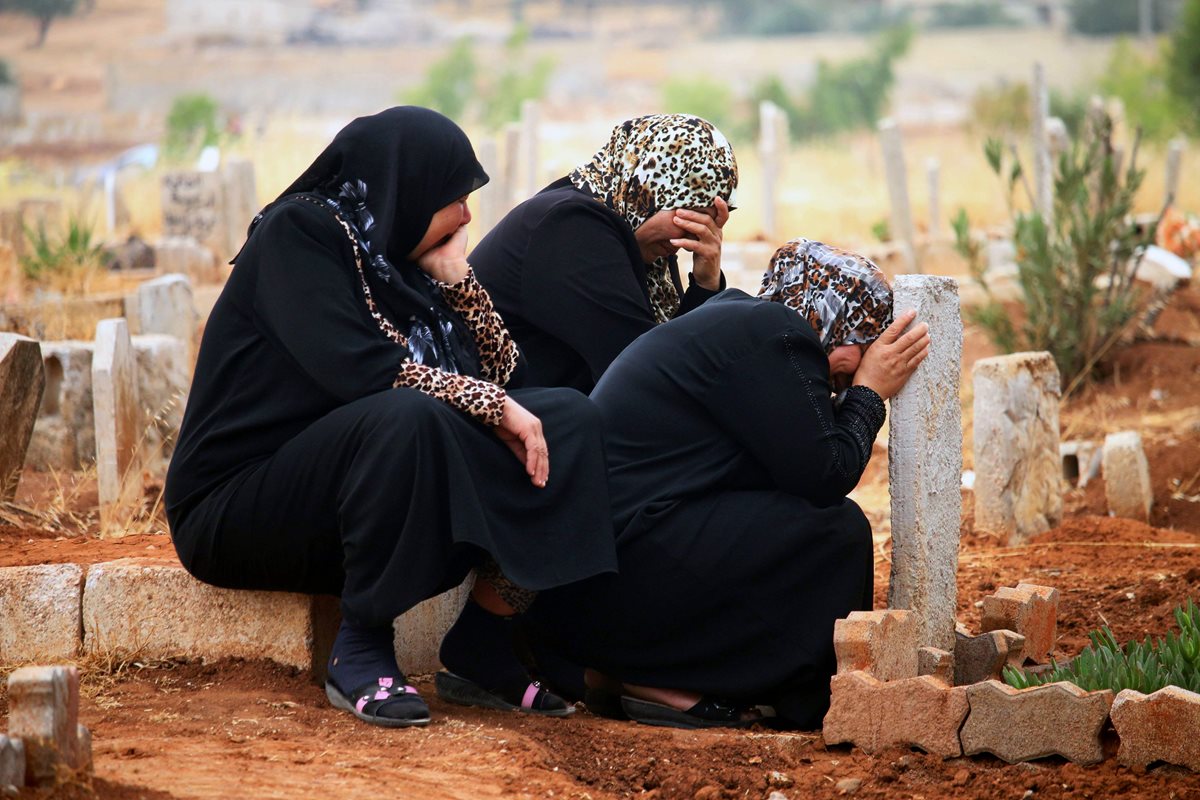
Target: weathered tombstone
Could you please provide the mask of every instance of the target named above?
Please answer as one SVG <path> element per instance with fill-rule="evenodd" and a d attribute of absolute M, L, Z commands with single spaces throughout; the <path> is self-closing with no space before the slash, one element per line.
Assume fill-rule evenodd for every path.
<path fill-rule="evenodd" d="M 926 170 L 929 198 L 929 224 L 928 233 L 930 240 L 936 240 L 941 236 L 940 203 L 940 160 L 934 157 L 929 157 L 926 162 Z"/>
<path fill-rule="evenodd" d="M 786 126 L 786 117 L 777 105 L 769 101 L 763 101 L 760 105 L 759 113 L 760 129 L 759 150 L 762 178 L 762 231 L 768 241 L 774 242 L 779 235 L 778 217 L 779 186 L 782 179 L 781 173 L 783 161 L 783 155 L 786 150 L 786 140 L 780 141 L 781 126 L 780 119 L 782 117 Z"/>
<path fill-rule="evenodd" d="M 226 261 L 237 253 L 246 239 L 246 232 L 252 220 L 259 210 L 255 171 L 253 163 L 247 159 L 229 158 L 222 166 L 221 172 L 225 217 L 224 227 L 227 232 L 227 242 L 224 248 L 218 252 L 222 262 Z"/>
<path fill-rule="evenodd" d="M 92 381 L 92 363 L 94 343 L 78 341 L 43 341 L 41 346 L 46 382 L 41 405 L 26 456 L 26 463 L 35 469 L 77 470 L 92 462 L 95 456 Z"/>
<path fill-rule="evenodd" d="M 194 305 L 191 283 L 184 274 L 168 274 L 140 284 L 138 288 L 138 305 L 139 329 L 142 334 L 159 333 L 175 336 L 187 343 L 190 354 L 194 349 L 199 317 Z"/>
<path fill-rule="evenodd" d="M 37 341 L 13 333 L 0 333 L 0 501 L 11 501 L 15 495 L 46 383 L 40 347 Z"/>
<path fill-rule="evenodd" d="M 25 785 L 26 767 L 24 744 L 19 738 L 11 738 L 5 735 L 0 735 L 0 791 L 7 792 L 11 797 L 21 787 Z"/>
<path fill-rule="evenodd" d="M 1061 155 L 1069 149 L 1070 145 L 1069 133 L 1065 123 L 1060 117 L 1049 117 L 1046 121 L 1046 134 L 1051 160 L 1052 170 Z"/>
<path fill-rule="evenodd" d="M 180 274 L 188 276 L 194 285 L 219 283 L 222 277 L 214 253 L 189 237 L 170 237 L 160 240 L 154 247 L 155 268 L 161 274 Z"/>
<path fill-rule="evenodd" d="M 908 188 L 906 167 L 900 130 L 893 120 L 885 119 L 878 124 L 884 158 L 891 209 L 891 218 L 892 237 L 901 246 L 907 272 L 919 272 L 914 245 L 914 232 Z"/>
<path fill-rule="evenodd" d="M 1034 66 L 1032 93 L 1032 124 L 1031 128 L 1034 157 L 1034 179 L 1035 207 L 1047 223 L 1052 225 L 1053 215 L 1053 170 L 1047 124 L 1049 113 L 1049 93 L 1043 65 L 1038 61 Z"/>
<path fill-rule="evenodd" d="M 52 785 L 58 778 L 59 769 L 64 767 L 72 770 L 87 766 L 91 756 L 81 746 L 82 727 L 78 721 L 79 699 L 79 680 L 77 667 L 73 666 L 34 666 L 17 669 L 8 677 L 9 717 L 9 736 L 21 739 L 25 748 L 27 785 Z"/>
<path fill-rule="evenodd" d="M 521 107 L 521 158 L 525 172 L 522 184 L 523 193 L 520 199 L 523 200 L 534 195 L 541 187 L 539 175 L 539 140 L 540 104 L 535 100 L 524 100 Z"/>
<path fill-rule="evenodd" d="M 1180 179 L 1182 158 L 1186 140 L 1177 137 L 1170 142 L 1167 156 L 1165 186 L 1165 205 L 1173 205 L 1177 199 Z"/>
<path fill-rule="evenodd" d="M 481 235 L 486 235 L 503 216 L 503 199 L 506 193 L 503 173 L 500 167 L 497 144 L 494 138 L 489 136 L 479 143 L 478 156 L 481 164 L 490 177 L 489 183 L 478 191 L 478 212 Z"/>
<path fill-rule="evenodd" d="M 1102 468 L 1109 511 L 1115 516 L 1147 522 L 1153 501 L 1153 493 L 1149 470 L 1140 435 L 1135 431 L 1124 431 L 1108 434 L 1104 442 Z"/>
<path fill-rule="evenodd" d="M 888 607 L 915 610 L 920 631 L 919 644 L 953 652 L 956 608 L 956 580 L 961 506 L 962 436 L 959 390 L 962 343 L 962 325 L 956 280 L 943 276 L 901 275 L 895 279 L 894 304 L 897 314 L 915 308 L 918 322 L 929 324 L 932 350 L 899 393 L 891 399 L 889 418 L 889 479 L 891 498 L 892 556 Z"/>
<path fill-rule="evenodd" d="M 506 191 L 505 202 L 501 216 L 513 207 L 516 203 L 526 198 L 520 196 L 521 184 L 519 168 L 521 156 L 522 134 L 520 123 L 508 123 L 504 129 L 504 154 L 503 185 Z"/>
<path fill-rule="evenodd" d="M 974 411 L 975 529 L 1000 534 L 1013 546 L 1056 525 L 1062 516 L 1061 465 L 1059 450 L 1059 403 L 1061 392 L 1060 374 L 1050 352 L 1033 352 L 979 359 L 973 367 Z"/>
<path fill-rule="evenodd" d="M 227 221 L 223 200 L 223 186 L 221 174 L 214 172 L 177 171 L 164 174 L 161 180 L 161 201 L 163 220 L 163 236 L 168 237 L 190 237 L 202 245 L 218 252 L 224 252 L 228 245 Z"/>
<path fill-rule="evenodd" d="M 123 318 L 103 320 L 97 325 L 95 354 L 92 362 L 94 413 L 96 432 L 97 477 L 102 530 L 110 533 L 113 529 L 119 507 L 135 499 L 141 488 L 141 469 L 140 458 L 142 415 L 137 394 L 136 360 L 126 322 Z"/>
<path fill-rule="evenodd" d="M 441 640 L 456 620 L 466 602 L 474 583 L 473 578 L 468 578 L 464 583 L 457 587 L 425 601 L 395 619 L 393 623 L 394 647 L 398 663 L 409 675 L 435 672 L 442 667 L 438 654 Z"/>
<path fill-rule="evenodd" d="M 144 426 L 145 444 L 142 452 L 167 458 L 171 453 L 181 424 L 191 378 L 191 359 L 187 343 L 176 337 L 163 334 L 145 334 L 132 337 L 138 368 L 138 396 L 146 421 Z"/>

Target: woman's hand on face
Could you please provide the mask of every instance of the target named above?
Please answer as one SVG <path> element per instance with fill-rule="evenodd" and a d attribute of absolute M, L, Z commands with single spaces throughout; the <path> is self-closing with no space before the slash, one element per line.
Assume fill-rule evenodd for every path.
<path fill-rule="evenodd" d="M 455 284 L 467 276 L 468 264 L 466 257 L 467 237 L 466 226 L 462 225 L 442 243 L 429 249 L 416 259 L 418 266 L 434 279 L 447 284 Z"/>
<path fill-rule="evenodd" d="M 548 447 L 544 437 L 540 420 L 509 396 L 505 400 L 501 421 L 495 429 L 496 434 L 512 451 L 524 465 L 532 483 L 539 488 L 545 488 L 548 479 L 549 469 Z"/>
<path fill-rule="evenodd" d="M 929 327 L 923 322 L 904 333 L 905 328 L 916 318 L 916 312 L 910 310 L 900 316 L 868 347 L 854 376 L 853 385 L 863 385 L 873 390 L 884 399 L 889 399 L 901 390 L 914 371 L 929 353 L 930 346 Z"/>
<path fill-rule="evenodd" d="M 686 232 L 690 238 L 670 240 L 672 245 L 693 252 L 692 274 L 695 281 L 710 291 L 716 291 L 720 288 L 721 262 L 721 252 L 723 236 L 723 227 L 730 215 L 728 204 L 719 195 L 714 201 L 715 219 L 707 213 L 685 209 L 677 209 L 673 220 L 674 224 Z"/>

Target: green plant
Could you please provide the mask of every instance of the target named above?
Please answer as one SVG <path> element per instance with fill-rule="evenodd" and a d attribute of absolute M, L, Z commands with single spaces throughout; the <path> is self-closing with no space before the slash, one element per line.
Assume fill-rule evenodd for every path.
<path fill-rule="evenodd" d="M 408 94 L 407 101 L 413 104 L 432 108 L 454 119 L 461 118 L 473 94 L 478 70 L 471 41 L 467 38 L 460 38 L 454 43 L 449 52 L 430 66 L 422 83 Z"/>
<path fill-rule="evenodd" d="M 1153 641 L 1148 636 L 1142 642 L 1130 641 L 1123 647 L 1118 644 L 1110 628 L 1106 626 L 1089 634 L 1091 645 L 1083 650 L 1075 660 L 1066 666 L 1053 661 L 1050 670 L 1041 674 L 1033 674 L 1009 666 L 1004 669 L 1003 677 L 1008 684 L 1020 689 L 1060 681 L 1068 681 L 1088 691 L 1107 689 L 1118 692 L 1124 689 L 1131 689 L 1148 694 L 1170 685 L 1200 693 L 1200 610 L 1191 599 L 1173 611 L 1180 633 L 1168 632 L 1167 636 Z"/>
<path fill-rule="evenodd" d="M 1200 132 L 1200 0 L 1188 0 L 1181 13 L 1178 26 L 1171 40 L 1167 53 L 1167 80 L 1168 86 L 1177 103 L 1180 117 L 1195 131 Z"/>
<path fill-rule="evenodd" d="M 1013 226 L 1023 318 L 1018 326 L 993 294 L 980 250 L 971 247 L 967 215 L 961 211 L 954 224 L 958 249 L 970 265 L 972 276 L 985 293 L 984 304 L 968 312 L 968 318 L 980 326 L 998 346 L 1009 352 L 1019 349 L 1049 351 L 1054 357 L 1069 396 L 1116 343 L 1141 308 L 1145 299 L 1133 283 L 1141 253 L 1150 242 L 1156 225 L 1141 231 L 1132 220 L 1133 201 L 1145 175 L 1137 166 L 1136 141 L 1124 175 L 1118 174 L 1112 141 L 1112 121 L 1101 114 L 1094 121 L 1093 133 L 1061 155 L 1054 177 L 1053 217 L 1049 221 L 1037 211 L 1016 213 L 1013 197 L 1020 183 L 1033 206 L 1033 193 L 1014 148 L 1007 152 L 1001 142 L 989 138 L 984 151 L 990 167 L 1004 183 Z"/>
<path fill-rule="evenodd" d="M 176 159 L 187 157 L 202 148 L 219 142 L 220 134 L 218 123 L 218 106 L 213 98 L 205 94 L 186 94 L 176 98 L 173 102 L 166 121 L 166 132 L 164 146 L 168 157 Z"/>
<path fill-rule="evenodd" d="M 1123 38 L 1116 45 L 1099 86 L 1103 94 L 1120 98 L 1125 108 L 1125 115 L 1133 123 L 1140 126 L 1146 138 L 1155 141 L 1164 141 L 1180 129 L 1182 121 L 1179 105 L 1168 89 L 1167 59 L 1160 53 L 1147 54 Z"/>
<path fill-rule="evenodd" d="M 80 217 L 72 215 L 69 219 L 66 234 L 61 237 L 53 237 L 47 231 L 44 223 L 39 223 L 36 227 L 26 226 L 25 233 L 31 251 L 22 258 L 24 276 L 31 281 L 64 292 L 86 292 L 94 276 L 103 268 L 103 249 L 101 244 L 94 242 L 91 227 L 83 222 Z"/>
<path fill-rule="evenodd" d="M 872 224 L 870 229 L 873 237 L 880 242 L 889 242 L 892 238 L 890 230 L 890 222 L 885 218 L 878 220 Z"/>

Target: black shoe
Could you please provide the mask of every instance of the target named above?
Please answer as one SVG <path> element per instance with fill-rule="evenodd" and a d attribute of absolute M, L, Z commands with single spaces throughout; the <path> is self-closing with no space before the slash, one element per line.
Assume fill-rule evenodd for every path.
<path fill-rule="evenodd" d="M 481 707 L 547 716 L 564 717 L 574 713 L 575 707 L 566 703 L 563 699 L 542 687 L 536 681 L 529 683 L 519 703 L 512 703 L 499 694 L 485 689 L 476 683 L 450 672 L 440 672 L 435 675 L 435 685 L 438 696 L 445 701 L 461 705 Z"/>
<path fill-rule="evenodd" d="M 690 729 L 722 727 L 743 728 L 762 722 L 764 718 L 755 711 L 727 704 L 705 697 L 686 711 L 628 696 L 622 696 L 620 702 L 622 708 L 630 720 L 649 725 Z"/>

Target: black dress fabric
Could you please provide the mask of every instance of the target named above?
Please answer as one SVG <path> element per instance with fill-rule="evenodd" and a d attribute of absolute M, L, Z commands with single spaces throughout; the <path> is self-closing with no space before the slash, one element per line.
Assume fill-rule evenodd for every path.
<path fill-rule="evenodd" d="M 199 579 L 224 587 L 341 594 L 344 617 L 358 626 L 381 626 L 420 601 L 461 582 L 469 567 L 490 555 L 506 577 L 525 589 L 542 590 L 615 569 L 599 419 L 588 399 L 571 390 L 530 390 L 512 397 L 541 419 L 554 467 L 546 489 L 533 487 L 522 465 L 491 429 L 436 396 L 409 387 L 393 388 L 399 372 L 420 357 L 425 367 L 456 371 L 465 382 L 479 377 L 478 355 L 458 314 L 441 301 L 437 287 L 404 258 L 421 238 L 434 212 L 486 180 L 463 133 L 446 118 L 422 109 L 397 109 L 352 123 L 294 186 L 258 218 L 206 325 L 187 409 L 166 482 L 166 510 L 180 561 Z M 380 328 L 379 313 L 410 333 L 424 325 L 445 347 L 416 349 L 389 339 Z M 339 194 L 355 233 L 319 203 L 296 201 L 294 191 Z M 363 270 L 377 305 L 369 308 L 355 263 L 356 244 L 369 267 Z M 421 197 L 403 198 L 406 185 Z"/>
<path fill-rule="evenodd" d="M 872 604 L 872 549 L 869 522 L 847 495 L 860 479 L 884 415 L 883 402 L 870 390 L 852 391 L 836 411 L 830 400 L 829 363 L 810 324 L 787 307 L 728 290 L 693 312 L 644 334 L 615 361 L 591 394 L 604 419 L 620 573 L 544 594 L 533 607 L 540 632 L 572 658 L 635 684 L 685 689 L 746 702 L 772 704 L 785 722 L 802 727 L 818 726 L 828 704 L 829 678 L 836 668 L 832 639 L 833 621 Z"/>
<path fill-rule="evenodd" d="M 528 360 L 524 386 L 566 386 L 588 393 L 618 354 L 636 338 L 656 325 L 647 290 L 646 270 L 632 228 L 622 217 L 563 177 L 511 211 L 477 244 L 470 257 L 472 267 Z M 695 308 L 716 294 L 691 281 L 685 293 L 675 257 L 671 257 L 670 275 L 681 297 L 679 316 Z"/>

